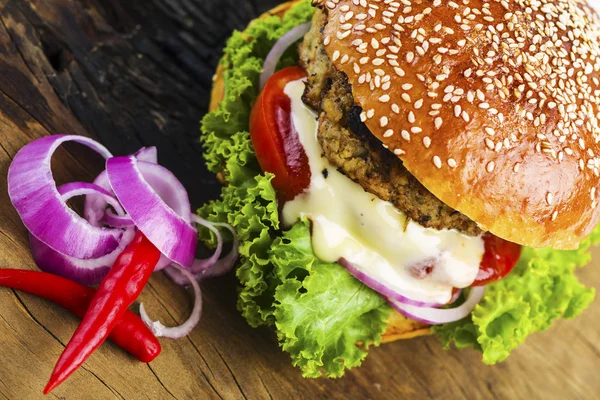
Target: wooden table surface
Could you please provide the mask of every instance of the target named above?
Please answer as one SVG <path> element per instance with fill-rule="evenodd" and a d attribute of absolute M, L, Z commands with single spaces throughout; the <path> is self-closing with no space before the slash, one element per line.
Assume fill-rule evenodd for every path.
<path fill-rule="evenodd" d="M 35 138 L 54 133 L 72 133 L 95 137 L 117 154 L 128 154 L 143 145 L 157 145 L 161 163 L 173 170 L 189 189 L 194 207 L 218 195 L 219 186 L 203 167 L 198 140 L 198 122 L 207 108 L 212 75 L 223 42 L 234 28 L 243 28 L 250 19 L 275 5 L 277 0 L 0 0 L 0 177 L 0 267 L 36 269 L 27 246 L 27 234 L 9 201 L 5 178 L 11 159 L 21 146 Z M 303 380 L 268 329 L 251 329 L 235 308 L 235 279 L 232 275 L 203 283 L 205 311 L 200 325 L 187 339 L 162 341 L 163 353 L 152 364 L 141 364 L 110 343 L 103 345 L 52 397 L 74 399 L 261 398 L 440 398 L 567 399 L 600 397 L 600 306 L 595 302 L 578 320 L 558 323 L 547 332 L 533 336 L 504 363 L 491 367 L 484 366 L 475 351 L 442 351 L 436 338 L 430 337 L 390 344 L 372 350 L 361 368 L 350 371 L 340 380 Z M 78 319 L 51 303 L 23 293 L 0 288 L 0 396 L 11 399 L 39 399 L 54 364 L 77 325 Z M 172 325 L 184 321 L 191 308 L 191 294 L 174 285 L 163 274 L 155 274 L 140 298 L 152 316 Z M 90 180 L 101 169 L 102 162 L 77 146 L 67 146 L 55 156 L 54 171 L 57 181 Z M 580 271 L 580 278 L 590 286 L 600 286 L 600 255 L 598 250 L 593 265 Z"/>

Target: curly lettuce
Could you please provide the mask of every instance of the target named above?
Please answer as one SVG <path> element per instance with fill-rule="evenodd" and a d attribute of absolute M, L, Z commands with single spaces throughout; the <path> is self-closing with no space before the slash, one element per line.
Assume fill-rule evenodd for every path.
<path fill-rule="evenodd" d="M 515 269 L 504 279 L 488 286 L 484 297 L 474 310 L 469 318 L 449 324 L 436 326 L 432 329 L 440 338 L 444 347 L 448 348 L 452 342 L 457 348 L 472 347 L 482 352 L 484 364 L 493 364 L 505 360 L 513 349 L 525 341 L 526 337 L 533 333 L 547 330 L 558 318 L 571 319 L 579 315 L 594 300 L 595 290 L 586 288 L 579 282 L 575 275 L 575 269 L 586 264 L 591 258 L 589 247 L 600 242 L 600 229 L 596 228 L 592 234 L 582 242 L 578 250 L 568 251 L 558 251 L 550 249 L 523 248 L 523 253 Z"/>
<path fill-rule="evenodd" d="M 275 192 L 271 184 L 272 175 L 262 173 L 252 148 L 248 132 L 250 110 L 258 94 L 258 81 L 264 59 L 276 40 L 293 27 L 310 20 L 313 10 L 309 0 L 300 2 L 282 18 L 271 17 L 253 22 L 244 33 L 235 32 L 227 43 L 221 63 L 225 68 L 225 96 L 218 109 L 206 115 L 202 122 L 202 137 L 207 165 L 214 173 L 220 173 L 227 184 L 223 189 L 220 199 L 207 204 L 198 210 L 198 214 L 212 221 L 227 222 L 236 228 L 241 244 L 237 277 L 239 281 L 238 308 L 251 326 L 269 325 L 275 328 L 280 345 L 306 377 L 340 377 L 346 369 L 360 365 L 371 345 L 379 345 L 391 311 L 382 297 L 355 279 L 339 264 L 322 262 L 313 253 L 308 221 L 302 220 L 286 231 L 281 230 Z M 575 268 L 590 261 L 589 245 L 600 241 L 600 231 L 596 230 L 577 251 L 556 251 L 549 249 L 525 249 L 518 265 L 508 277 L 489 286 L 483 299 L 471 316 L 463 320 L 433 328 L 446 348 L 453 342 L 457 348 L 472 347 L 482 352 L 484 363 L 491 364 L 502 361 L 532 333 L 547 329 L 557 319 L 575 317 L 587 307 L 594 297 L 594 290 L 585 288 L 575 277 Z M 281 61 L 280 66 L 292 65 L 298 60 L 293 48 Z M 200 238 L 214 245 L 214 238 L 207 232 L 202 232 Z"/>
<path fill-rule="evenodd" d="M 227 183 L 219 200 L 210 203 L 198 210 L 200 215 L 210 220 L 230 223 L 236 230 L 240 240 L 240 262 L 236 273 L 241 285 L 238 296 L 238 308 L 251 326 L 274 325 L 281 348 L 290 354 L 293 364 L 299 367 L 305 377 L 341 377 L 346 369 L 359 365 L 366 356 L 369 346 L 379 344 L 391 311 L 382 297 L 356 280 L 341 265 L 322 262 L 313 254 L 308 222 L 301 221 L 285 232 L 281 232 L 275 193 L 270 182 L 273 175 L 262 173 L 253 152 L 248 132 L 249 115 L 252 105 L 258 94 L 257 86 L 264 59 L 276 40 L 293 27 L 310 20 L 313 10 L 309 1 L 303 1 L 287 13 L 283 19 L 272 17 L 253 23 L 245 33 L 236 32 L 228 42 L 222 62 L 227 69 L 225 97 L 218 110 L 207 115 L 202 122 L 202 137 L 207 165 L 214 173 L 221 173 Z M 291 65 L 297 62 L 297 54 L 292 53 L 281 61 L 282 66 Z M 204 231 L 201 238 L 213 244 L 214 238 Z"/>

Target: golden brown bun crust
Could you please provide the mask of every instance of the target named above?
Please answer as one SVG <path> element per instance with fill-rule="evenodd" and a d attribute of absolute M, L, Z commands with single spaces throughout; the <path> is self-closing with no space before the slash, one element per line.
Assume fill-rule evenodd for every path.
<path fill-rule="evenodd" d="M 347 74 L 352 85 L 355 102 L 363 107 L 363 116 L 370 131 L 403 160 L 407 169 L 429 190 L 445 203 L 476 221 L 483 229 L 510 241 L 533 247 L 551 246 L 558 249 L 573 249 L 599 223 L 600 209 L 597 205 L 600 159 L 598 119 L 600 88 L 599 20 L 595 12 L 575 0 L 561 2 L 524 0 L 529 9 L 512 0 L 498 1 L 433 1 L 413 2 L 409 8 L 400 2 L 372 0 L 322 0 L 321 6 L 330 16 L 323 34 L 327 52 L 337 68 Z"/>
<path fill-rule="evenodd" d="M 385 343 L 403 339 L 409 339 L 420 336 L 430 335 L 431 331 L 428 326 L 409 319 L 392 310 L 386 331 L 382 336 L 382 342 Z M 211 94 L 210 105 L 209 110 L 212 111 L 216 110 L 223 99 L 225 87 L 223 76 L 225 68 L 220 64 L 213 79 L 213 88 Z M 264 14 L 260 18 L 265 18 L 272 15 L 276 15 L 281 16 L 295 3 L 300 0 L 295 0 L 281 5 Z"/>

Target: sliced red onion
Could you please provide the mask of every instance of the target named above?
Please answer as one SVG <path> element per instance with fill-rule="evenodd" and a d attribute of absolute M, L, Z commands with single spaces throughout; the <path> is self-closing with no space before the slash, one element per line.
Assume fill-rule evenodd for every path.
<path fill-rule="evenodd" d="M 175 265 L 169 265 L 163 269 L 164 273 L 175 283 L 180 286 L 186 287 L 190 285 L 190 281 L 180 271 Z M 201 279 L 199 274 L 193 274 L 194 279 L 199 282 Z"/>
<path fill-rule="evenodd" d="M 449 323 L 460 320 L 468 316 L 484 296 L 485 287 L 472 287 L 465 302 L 456 308 L 444 309 L 425 307 L 419 307 L 398 302 L 393 300 L 389 302 L 395 309 L 408 318 L 427 324 L 433 325 Z"/>
<path fill-rule="evenodd" d="M 217 244 L 216 248 L 211 257 L 204 259 L 195 259 L 190 270 L 191 274 L 199 274 L 211 267 L 215 265 L 221 255 L 223 242 L 221 233 L 215 228 L 213 224 L 206 220 L 196 215 L 192 215 L 192 221 L 197 224 L 203 226 L 212 231 L 215 235 L 217 239 Z"/>
<path fill-rule="evenodd" d="M 460 289 L 455 292 L 454 293 L 449 303 L 450 304 L 452 304 L 457 301 L 460 296 L 462 293 L 462 289 Z"/>
<path fill-rule="evenodd" d="M 117 229 L 109 229 L 92 226 L 67 206 L 61 198 L 51 173 L 51 158 L 55 150 L 64 142 L 73 141 L 91 148 L 105 158 L 112 157 L 111 153 L 103 146 L 92 140 L 81 136 L 55 135 L 38 139 L 24 146 L 17 154 L 9 167 L 8 176 L 8 190 L 10 199 L 26 227 L 33 236 L 59 253 L 80 259 L 91 259 L 103 256 L 117 248 L 123 232 Z"/>
<path fill-rule="evenodd" d="M 228 254 L 213 264 L 213 265 L 199 273 L 194 274 L 195 279 L 199 281 L 210 278 L 222 276 L 232 270 L 239 255 L 239 240 L 235 231 L 229 224 L 221 223 L 212 223 L 213 226 L 220 226 L 229 230 L 233 236 L 232 248 Z M 170 279 L 180 286 L 189 286 L 189 280 L 176 268 L 169 266 L 164 271 Z"/>
<path fill-rule="evenodd" d="M 102 226 L 107 204 L 105 197 L 94 195 L 89 195 L 85 197 L 83 214 L 86 220 L 93 226 Z M 114 195 L 111 188 L 106 171 L 102 171 L 93 182 L 96 185 Z"/>
<path fill-rule="evenodd" d="M 57 189 L 62 199 L 65 203 L 74 197 L 93 194 L 103 198 L 106 203 L 112 207 L 118 214 L 118 216 L 124 216 L 125 212 L 113 194 L 103 188 L 92 183 L 82 182 L 73 182 L 62 185 Z"/>
<path fill-rule="evenodd" d="M 130 227 L 135 225 L 133 221 L 127 216 L 119 216 L 115 214 L 112 210 L 108 209 L 105 212 L 104 216 L 101 221 L 106 225 L 113 227 L 120 228 Z"/>
<path fill-rule="evenodd" d="M 362 271 L 353 264 L 342 258 L 338 262 L 352 274 L 357 279 L 372 289 L 381 294 L 386 298 L 392 300 L 402 303 L 412 305 L 418 307 L 438 307 L 443 304 L 437 303 L 430 303 L 413 300 L 391 289 L 384 284 L 371 277 L 366 273 Z"/>
<path fill-rule="evenodd" d="M 152 330 L 156 337 L 166 337 L 176 339 L 187 336 L 200 321 L 202 310 L 202 299 L 200 286 L 193 275 L 188 271 L 178 266 L 170 267 L 176 269 L 186 278 L 193 288 L 195 299 L 193 308 L 191 313 L 187 320 L 182 324 L 176 327 L 166 327 L 160 322 L 151 320 L 145 310 L 143 304 L 140 304 L 140 315 L 145 324 Z"/>
<path fill-rule="evenodd" d="M 191 207 L 186 190 L 179 180 L 169 171 L 161 167 L 160 168 L 154 167 L 155 163 L 147 162 L 141 162 L 137 164 L 145 180 L 166 204 L 182 218 L 188 223 L 191 223 Z M 86 197 L 84 208 L 84 215 L 91 225 L 100 226 L 104 223 L 111 226 L 126 226 L 130 224 L 131 218 L 125 219 L 117 219 L 112 217 L 106 209 L 107 203 L 103 197 L 90 195 Z M 107 172 L 103 171 L 95 180 L 94 183 L 112 193 L 112 189 L 109 182 Z M 156 271 L 160 271 L 173 262 L 163 254 L 156 266 Z M 146 148 L 137 152 L 138 156 L 151 160 L 157 158 L 153 155 L 152 148 Z"/>
<path fill-rule="evenodd" d="M 197 231 L 162 200 L 160 194 L 164 190 L 172 191 L 172 187 L 169 186 L 154 188 L 145 180 L 140 168 L 158 171 L 163 175 L 172 174 L 161 165 L 138 161 L 134 156 L 110 158 L 107 162 L 106 167 L 109 180 L 114 193 L 139 230 L 168 258 L 176 263 L 189 268 L 193 264 L 197 242 Z M 189 205 L 186 192 L 185 203 Z"/>
<path fill-rule="evenodd" d="M 287 49 L 299 40 L 303 38 L 310 29 L 312 23 L 308 22 L 301 25 L 297 26 L 288 32 L 279 39 L 272 48 L 265 60 L 263 67 L 263 71 L 260 77 L 260 89 L 262 89 L 266 84 L 268 80 L 274 73 L 280 59 Z"/>
<path fill-rule="evenodd" d="M 212 223 L 214 226 L 226 228 L 231 232 L 233 239 L 231 250 L 227 255 L 217 261 L 214 265 L 200 273 L 200 279 L 206 279 L 221 276 L 232 270 L 239 256 L 239 240 L 235 231 L 231 225 L 224 223 Z"/>
<path fill-rule="evenodd" d="M 158 154 L 157 149 L 154 145 L 150 147 L 144 147 L 137 151 L 134 155 L 139 161 L 143 161 L 156 164 L 158 163 Z"/>
<path fill-rule="evenodd" d="M 30 234 L 30 246 L 34 260 L 41 270 L 68 278 L 86 286 L 96 285 L 102 280 L 118 256 L 133 239 L 135 234 L 135 230 L 132 226 L 124 232 L 116 249 L 98 258 L 82 260 L 64 255 L 54 250 Z M 118 202 L 107 191 L 93 184 L 80 182 L 76 182 L 60 186 L 58 190 L 65 202 L 76 196 L 94 194 L 105 197 L 107 202 L 115 209 L 118 214 L 124 215 L 124 211 Z"/>
<path fill-rule="evenodd" d="M 93 195 L 89 195 L 85 198 L 83 215 L 87 221 L 94 226 L 101 226 L 107 221 L 104 221 L 105 217 L 107 203 L 102 196 Z M 134 155 L 138 160 L 156 164 L 157 162 L 157 151 L 156 147 L 144 147 L 137 151 Z M 112 189 L 110 185 L 106 171 L 104 171 L 97 176 L 93 183 L 113 194 Z M 163 198 L 173 209 L 174 205 L 169 203 L 166 199 Z M 113 225 L 109 223 L 106 224 L 110 226 L 121 226 L 123 225 Z"/>

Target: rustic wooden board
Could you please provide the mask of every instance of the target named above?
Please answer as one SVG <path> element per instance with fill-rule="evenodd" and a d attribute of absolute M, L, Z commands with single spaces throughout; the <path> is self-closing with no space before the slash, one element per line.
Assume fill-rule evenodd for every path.
<path fill-rule="evenodd" d="M 8 200 L 5 178 L 9 163 L 18 149 L 33 138 L 63 131 L 96 137 L 117 154 L 129 153 L 142 145 L 158 145 L 162 163 L 171 168 L 189 189 L 195 207 L 218 193 L 218 183 L 203 168 L 198 141 L 198 121 L 206 110 L 212 74 L 222 44 L 233 28 L 242 28 L 250 19 L 276 4 L 277 0 L 32 0 L 0 0 L 0 207 L 0 267 L 35 269 L 28 250 L 26 233 Z M 269 330 L 249 328 L 235 310 L 235 278 L 231 276 L 203 283 L 205 306 L 203 321 L 190 337 L 178 341 L 162 340 L 163 354 L 149 365 L 139 363 L 110 343 L 103 345 L 73 377 L 51 396 L 72 399 L 203 398 L 506 398 L 598 398 L 600 391 L 600 306 L 596 303 L 576 321 L 559 323 L 547 332 L 534 336 L 505 363 L 492 367 L 483 366 L 476 351 L 442 351 L 435 337 L 393 343 L 372 351 L 361 369 L 355 369 L 339 380 L 306 380 L 294 369 Z M 51 303 L 16 291 L 0 289 L 0 396 L 11 399 L 38 399 L 55 361 L 77 325 L 77 319 Z M 155 275 L 141 297 L 152 316 L 172 324 L 183 321 L 190 309 L 191 296 L 160 274 Z M 77 147 L 69 146 L 55 157 L 55 175 L 58 181 L 89 180 L 100 169 L 101 161 Z M 600 288 L 600 264 L 582 270 L 580 276 L 588 284 Z M 596 251 L 595 265 L 600 262 L 600 251 Z"/>

